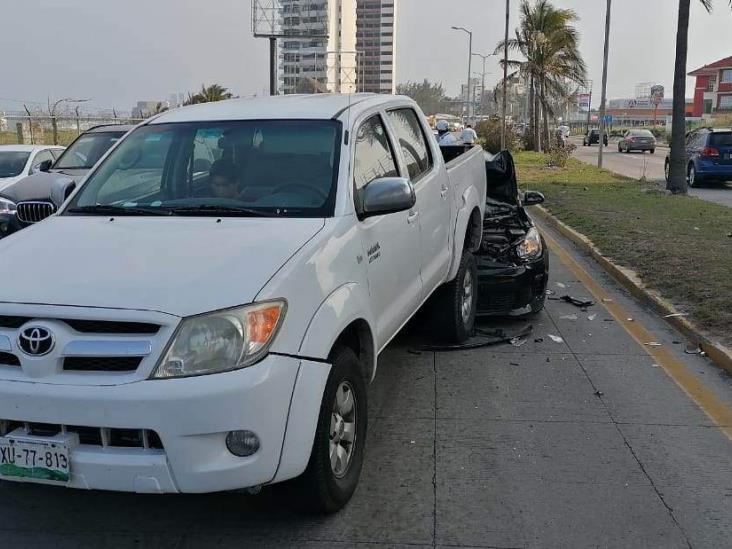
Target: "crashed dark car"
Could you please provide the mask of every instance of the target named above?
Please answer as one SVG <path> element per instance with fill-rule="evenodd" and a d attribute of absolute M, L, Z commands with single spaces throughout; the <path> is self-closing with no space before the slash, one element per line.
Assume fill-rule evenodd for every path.
<path fill-rule="evenodd" d="M 510 153 L 505 151 L 496 155 L 486 154 L 486 168 L 488 185 L 486 211 L 484 219 L 483 238 L 480 251 L 476 255 L 479 283 L 478 316 L 521 316 L 535 313 L 543 309 L 545 303 L 549 269 L 549 260 L 545 241 L 526 212 L 525 206 L 540 204 L 545 200 L 541 193 L 530 191 L 519 193 L 514 162 Z"/>
<path fill-rule="evenodd" d="M 123 136 L 134 126 L 127 125 L 105 125 L 92 128 L 83 133 L 53 162 L 49 160 L 42 164 L 39 172 L 22 179 L 0 191 L 0 198 L 5 207 L 0 210 L 0 238 L 6 236 L 40 221 L 53 214 L 98 160 Z"/>

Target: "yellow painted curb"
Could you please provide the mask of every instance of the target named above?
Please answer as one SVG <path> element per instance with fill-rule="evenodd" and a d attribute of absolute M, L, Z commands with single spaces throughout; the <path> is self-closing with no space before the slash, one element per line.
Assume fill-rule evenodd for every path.
<path fill-rule="evenodd" d="M 570 227 L 555 217 L 542 207 L 538 206 L 532 208 L 532 212 L 537 217 L 555 229 L 596 260 L 603 268 L 629 291 L 633 296 L 649 305 L 658 313 L 663 316 L 679 314 L 673 305 L 656 292 L 647 288 L 636 274 L 632 271 L 617 265 L 602 254 L 590 239 Z M 694 324 L 681 315 L 663 319 L 681 332 L 689 339 L 700 347 L 715 364 L 732 374 L 732 350 L 710 339 Z"/>

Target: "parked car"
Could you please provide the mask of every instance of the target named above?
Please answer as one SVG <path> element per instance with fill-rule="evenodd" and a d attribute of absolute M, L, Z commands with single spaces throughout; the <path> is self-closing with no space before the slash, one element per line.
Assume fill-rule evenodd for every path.
<path fill-rule="evenodd" d="M 592 129 L 586 133 L 583 139 L 583 146 L 590 146 L 594 144 L 599 144 L 599 138 L 600 132 L 596 129 Z M 603 142 L 605 146 L 608 146 L 608 134 L 605 132 Z"/>
<path fill-rule="evenodd" d="M 524 207 L 544 203 L 544 195 L 534 191 L 519 193 L 514 162 L 510 153 L 505 151 L 497 155 L 486 154 L 487 190 L 487 200 L 481 247 L 477 254 L 479 296 L 478 301 L 478 316 L 500 315 L 521 316 L 536 313 L 544 308 L 549 274 L 549 260 L 547 248 L 543 238 L 526 212 Z"/>
<path fill-rule="evenodd" d="M 57 159 L 65 147 L 44 145 L 0 145 L 0 191 L 31 174 L 46 170 Z"/>
<path fill-rule="evenodd" d="M 688 133 L 686 137 L 687 179 L 689 187 L 698 187 L 707 182 L 721 182 L 732 180 L 732 129 L 703 128 Z M 665 170 L 666 180 L 669 181 L 670 165 L 670 150 L 665 159 Z"/>
<path fill-rule="evenodd" d="M 77 182 L 81 180 L 91 168 L 108 150 L 116 142 L 134 126 L 126 125 L 105 125 L 93 128 L 81 134 L 66 150 L 57 147 L 55 161 L 43 155 L 42 163 L 32 176 L 20 178 L 0 191 L 0 238 L 40 221 L 51 215 L 72 192 Z M 52 198 L 52 190 L 56 186 L 58 190 L 57 196 Z"/>
<path fill-rule="evenodd" d="M 618 143 L 618 152 L 622 152 L 629 153 L 636 150 L 644 152 L 647 151 L 654 155 L 657 143 L 656 139 L 652 133 L 648 130 L 628 130 Z"/>
<path fill-rule="evenodd" d="M 486 165 L 480 146 L 451 151 L 447 162 L 415 101 L 388 95 L 314 95 L 234 100 L 183 107 L 155 117 L 126 135 L 91 171 L 55 216 L 0 243 L 3 271 L 0 306 L 0 460 L 16 447 L 13 467 L 0 465 L 1 478 L 82 488 L 137 492 L 212 492 L 260 486 L 294 479 L 295 491 L 310 511 L 336 511 L 349 500 L 359 479 L 366 439 L 368 384 L 376 374 L 377 356 L 426 300 L 435 294 L 442 339 L 461 342 L 471 334 L 476 313 L 476 253 L 480 248 L 486 199 Z M 26 457 L 33 454 L 49 458 L 40 464 Z M 203 169 L 211 149 L 217 160 Z"/>

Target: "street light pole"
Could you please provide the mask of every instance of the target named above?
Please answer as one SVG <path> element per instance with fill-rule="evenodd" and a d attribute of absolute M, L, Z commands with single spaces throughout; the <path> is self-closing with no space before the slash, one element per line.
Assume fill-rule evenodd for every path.
<path fill-rule="evenodd" d="M 609 44 L 609 38 L 611 18 L 611 0 L 607 0 L 606 23 L 605 33 L 604 54 L 602 85 L 601 95 L 600 114 L 599 127 L 600 125 L 599 140 L 598 167 L 603 168 L 603 155 L 605 128 L 606 99 L 608 70 Z"/>
<path fill-rule="evenodd" d="M 482 58 L 482 74 L 481 93 L 480 112 L 483 116 L 483 100 L 485 93 L 485 86 L 486 66 L 486 62 L 489 57 L 496 55 L 497 54 L 488 54 L 486 55 L 478 53 L 473 53 L 472 55 Z"/>
<path fill-rule="evenodd" d="M 506 0 L 505 28 L 504 49 L 504 67 L 502 109 L 502 123 L 501 146 L 502 150 L 506 150 L 507 124 L 506 118 L 507 114 L 507 89 L 508 67 L 508 45 L 509 35 L 510 13 L 510 0 Z"/>
<path fill-rule="evenodd" d="M 468 68 L 468 75 L 466 93 L 466 115 L 469 120 L 470 117 L 470 112 L 471 98 L 470 89 L 472 69 L 472 43 L 473 33 L 463 27 L 452 26 L 452 29 L 462 31 L 469 35 L 469 45 Z"/>

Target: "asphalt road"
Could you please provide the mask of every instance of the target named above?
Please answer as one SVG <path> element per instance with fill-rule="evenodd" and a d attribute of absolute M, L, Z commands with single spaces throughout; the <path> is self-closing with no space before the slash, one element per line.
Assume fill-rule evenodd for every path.
<path fill-rule="evenodd" d="M 617 140 L 612 139 L 605 150 L 603 156 L 603 167 L 616 173 L 638 180 L 644 176 L 649 180 L 661 183 L 665 182 L 664 169 L 665 158 L 668 151 L 667 147 L 659 147 L 654 154 L 638 152 L 627 153 L 619 153 L 617 149 Z M 726 185 L 712 184 L 706 188 L 690 189 L 689 193 L 704 200 L 732 207 L 732 182 Z M 583 148 L 581 139 L 573 139 L 573 143 L 578 145 L 574 155 L 578 159 L 597 166 L 598 145 Z"/>
<path fill-rule="evenodd" d="M 719 428 L 711 418 L 732 418 L 732 379 L 702 357 L 685 354 L 683 338 L 637 303 L 565 242 L 563 251 L 553 255 L 551 287 L 554 291 L 599 300 L 585 312 L 561 301 L 549 300 L 547 309 L 532 320 L 533 334 L 520 348 L 507 344 L 478 350 L 443 353 L 418 351 L 425 340 L 418 320 L 384 353 L 370 399 L 370 428 L 366 462 L 359 489 L 350 505 L 336 517 L 306 517 L 287 510 L 285 496 L 268 488 L 259 495 L 156 496 L 73 491 L 57 488 L 0 482 L 0 546 L 23 548 L 177 548 L 289 547 L 308 548 L 383 547 L 569 547 L 710 548 L 729 547 L 732 531 L 732 419 Z M 502 321 L 489 323 L 519 330 L 526 321 Z M 639 343 L 631 334 L 663 344 L 654 348 Z"/>

